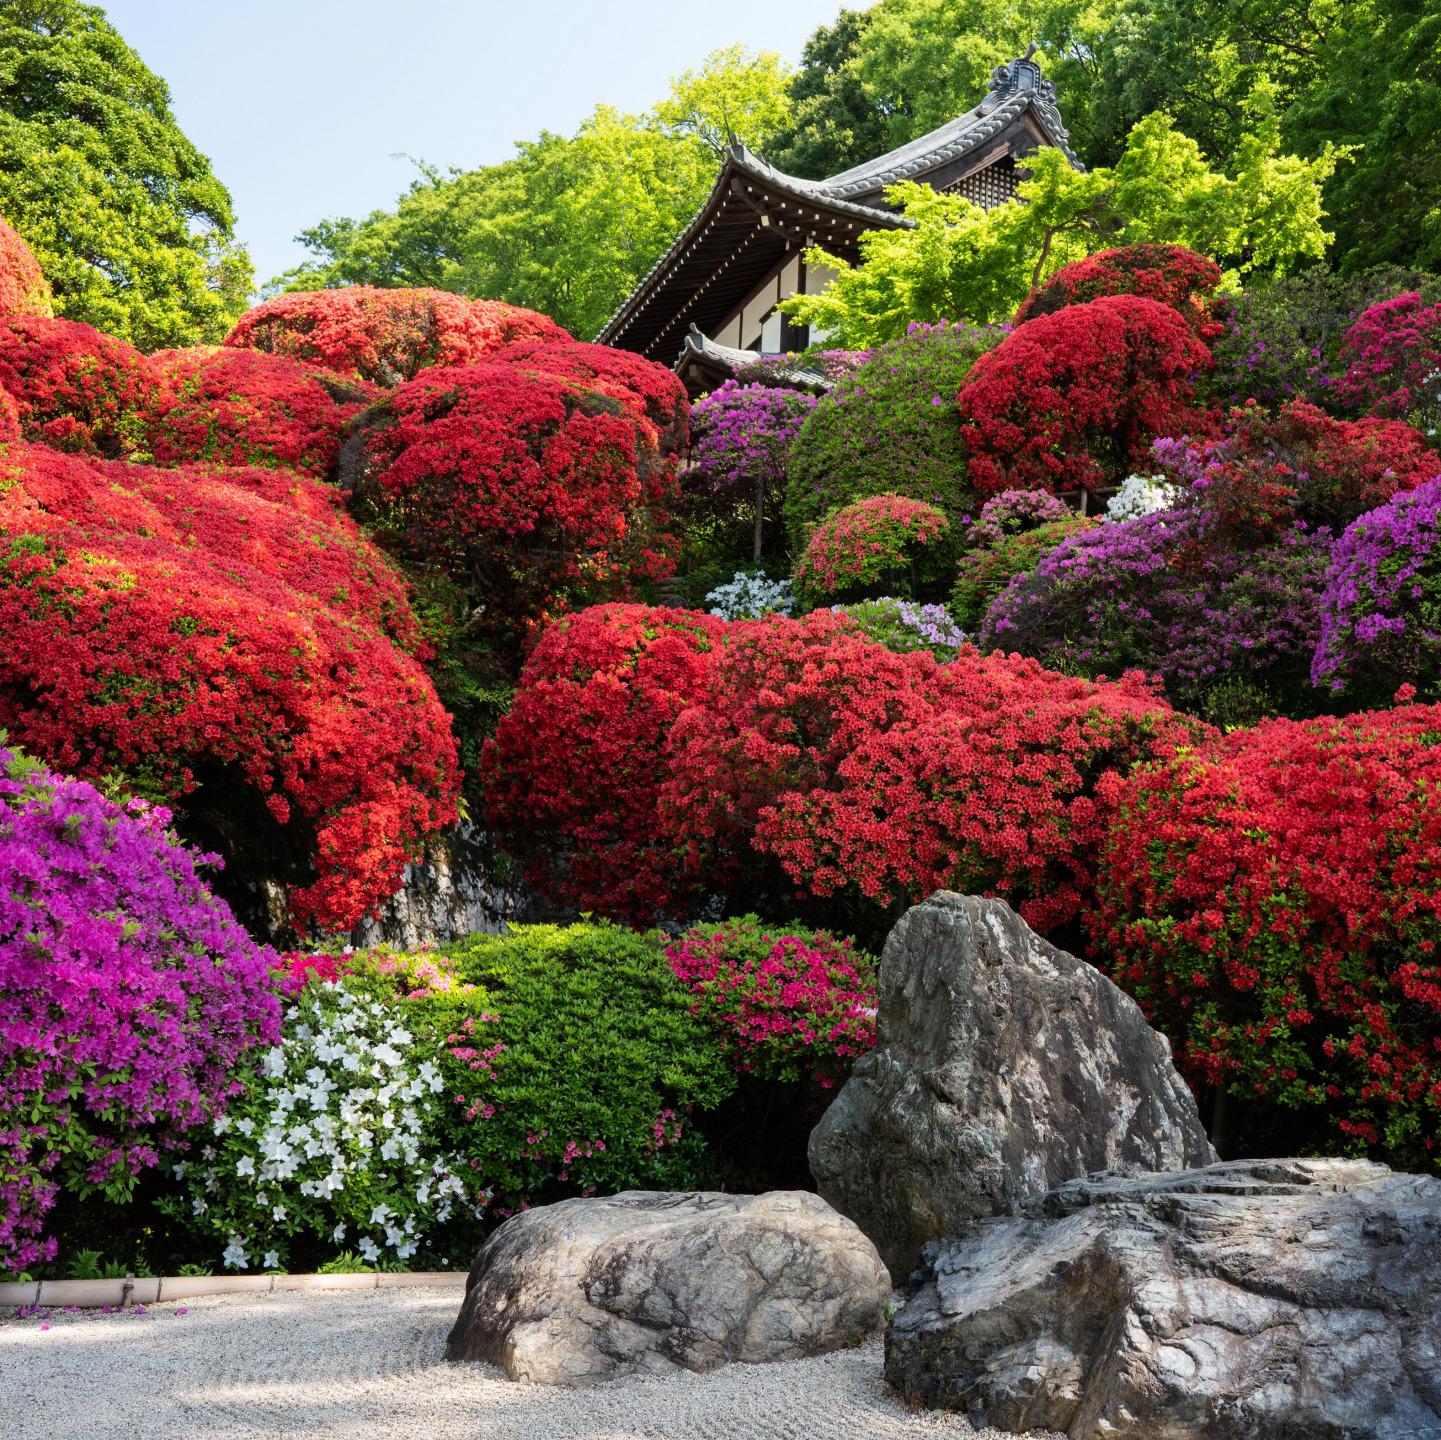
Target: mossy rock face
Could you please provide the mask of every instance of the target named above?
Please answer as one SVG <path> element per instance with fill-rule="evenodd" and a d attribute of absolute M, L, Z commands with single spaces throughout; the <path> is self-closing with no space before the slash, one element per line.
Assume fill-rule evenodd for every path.
<path fill-rule="evenodd" d="M 977 358 L 998 343 L 1004 333 L 1000 327 L 917 326 L 908 335 L 879 347 L 869 360 L 822 398 L 803 425 L 788 455 L 785 519 L 794 550 L 799 554 L 812 527 L 828 514 L 859 499 L 890 493 L 934 504 L 954 518 L 975 508 L 969 485 L 954 396 Z"/>

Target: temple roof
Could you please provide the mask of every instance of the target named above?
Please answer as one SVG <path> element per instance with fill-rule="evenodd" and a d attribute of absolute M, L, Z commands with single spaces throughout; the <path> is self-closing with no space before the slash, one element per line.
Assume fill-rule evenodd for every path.
<path fill-rule="evenodd" d="M 708 333 L 720 327 L 742 299 L 786 262 L 787 256 L 815 243 L 848 262 L 859 259 L 858 238 L 869 230 L 907 228 L 914 224 L 886 203 L 885 189 L 901 180 L 927 180 L 942 190 L 1007 156 L 1024 154 L 1043 144 L 1057 147 L 1080 169 L 1055 103 L 1054 89 L 1029 53 L 993 71 L 988 94 L 974 109 L 893 151 L 821 181 L 786 175 L 740 144 L 730 146 L 710 195 L 685 230 L 639 283 L 597 337 L 598 341 L 669 362 L 677 355 L 690 325 Z"/>
<path fill-rule="evenodd" d="M 736 377 L 768 358 L 756 352 L 722 345 L 702 333 L 692 324 L 684 338 L 683 346 L 676 370 L 695 393 L 712 388 L 723 380 Z M 832 389 L 836 380 L 819 361 L 808 362 L 805 356 L 799 356 L 786 376 L 786 387 L 821 392 Z"/>

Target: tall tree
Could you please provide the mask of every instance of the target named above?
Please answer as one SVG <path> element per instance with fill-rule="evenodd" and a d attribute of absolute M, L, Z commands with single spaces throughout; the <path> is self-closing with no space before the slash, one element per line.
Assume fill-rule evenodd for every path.
<path fill-rule="evenodd" d="M 169 90 L 110 25 L 99 7 L 74 0 L 7 0 L 0 8 L 0 209 L 31 244 L 53 286 L 58 313 L 93 324 L 147 349 L 220 339 L 246 301 L 252 277 L 247 256 L 234 242 L 231 200 L 205 158 L 181 132 L 171 112 Z"/>
<path fill-rule="evenodd" d="M 769 142 L 765 158 L 785 172 L 814 180 L 832 175 L 884 152 L 890 145 L 892 111 L 905 103 L 890 95 L 875 96 L 861 77 L 858 62 L 863 53 L 870 12 L 843 10 L 833 25 L 819 27 L 806 42 L 800 66 L 789 82 L 789 116 Z"/>

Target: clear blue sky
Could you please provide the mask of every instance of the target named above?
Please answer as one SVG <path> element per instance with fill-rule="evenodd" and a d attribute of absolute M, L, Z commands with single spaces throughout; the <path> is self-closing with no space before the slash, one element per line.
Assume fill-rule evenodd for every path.
<path fill-rule="evenodd" d="M 235 197 L 241 239 L 249 245 L 261 282 L 304 258 L 292 236 L 322 217 L 363 214 L 392 202 L 413 175 L 406 153 L 438 165 L 470 167 L 505 159 L 514 143 L 546 129 L 569 134 L 600 100 L 630 111 L 646 109 L 665 94 L 669 77 L 697 65 L 709 51 L 737 42 L 797 60 L 806 36 L 841 10 L 840 0 L 728 0 L 715 4 L 651 0 L 280 0 L 100 0 L 113 23 L 152 69 L 168 80 L 177 118 Z M 849 8 L 867 8 L 871 0 L 849 0 Z"/>

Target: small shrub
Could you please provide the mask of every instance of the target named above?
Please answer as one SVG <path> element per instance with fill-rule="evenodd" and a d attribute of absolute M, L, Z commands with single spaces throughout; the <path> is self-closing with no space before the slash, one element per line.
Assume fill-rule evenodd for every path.
<path fill-rule="evenodd" d="M 770 580 L 765 575 L 738 571 L 730 582 L 706 593 L 705 599 L 710 614 L 723 620 L 754 619 L 769 614 L 790 615 L 796 603 L 793 584 L 790 580 Z"/>
<path fill-rule="evenodd" d="M 954 522 L 971 508 L 971 495 L 953 401 L 958 388 L 977 360 L 1001 340 L 1005 328 L 942 324 L 911 326 L 907 335 L 883 345 L 818 401 L 791 446 L 784 513 L 794 552 L 802 551 L 811 529 L 830 512 L 864 498 L 891 493 L 940 507 Z"/>
<path fill-rule="evenodd" d="M 1118 490 L 1108 501 L 1104 518 L 1111 521 L 1123 521 L 1158 513 L 1175 507 L 1185 493 L 1184 487 L 1166 479 L 1164 475 L 1152 474 L 1132 474 L 1127 476 Z"/>
<path fill-rule="evenodd" d="M 268 951 L 254 944 L 198 876 L 199 857 L 167 832 L 168 812 L 135 800 L 121 807 L 81 781 L 60 777 L 0 742 L 0 991 L 6 999 L 0 1033 L 0 1269 L 15 1273 L 55 1255 L 55 1238 L 46 1235 L 46 1216 L 62 1190 L 71 1197 L 129 1198 L 141 1170 L 154 1166 L 189 1128 L 222 1113 L 237 1089 L 250 1051 L 278 1035 L 278 1008 L 268 990 Z"/>
<path fill-rule="evenodd" d="M 1061 268 L 1023 303 L 1014 319 L 1017 326 L 1041 315 L 1050 314 L 1068 306 L 1116 295 L 1134 295 L 1164 303 L 1182 315 L 1200 338 L 1210 340 L 1222 333 L 1223 327 L 1217 317 L 1216 292 L 1223 276 L 1220 267 L 1213 261 L 1181 246 L 1143 243 L 1103 251 Z"/>
<path fill-rule="evenodd" d="M 928 650 L 942 661 L 953 659 L 967 638 L 945 606 L 889 597 L 880 597 L 874 600 L 853 602 L 835 608 L 843 613 L 861 633 L 890 650 L 900 653 Z"/>
<path fill-rule="evenodd" d="M 830 599 L 861 598 L 902 588 L 914 598 L 933 588 L 947 558 L 950 523 L 940 508 L 887 493 L 858 501 L 833 512 L 813 530 L 795 572 L 795 582 L 803 603 L 812 606 Z"/>
<path fill-rule="evenodd" d="M 156 381 L 146 357 L 132 347 L 82 323 L 30 315 L 0 316 L 0 385 L 16 402 L 22 436 L 69 453 L 122 459 L 143 448 L 143 422 L 155 402 Z"/>
<path fill-rule="evenodd" d="M 501 302 L 476 300 L 436 289 L 349 286 L 337 289 L 281 294 L 243 314 L 223 343 L 228 346 L 267 352 L 387 387 L 395 387 L 431 366 L 473 363 L 508 345 L 535 340 L 568 340 L 569 335 L 545 315 Z"/>
<path fill-rule="evenodd" d="M 1262 1102 L 1284 1113 L 1288 1147 L 1363 1151 L 1405 1169 L 1434 1168 L 1441 1125 L 1441 971 L 1436 962 L 1436 899 L 1441 883 L 1435 795 L 1441 780 L 1441 708 L 1408 704 L 1395 710 L 1299 722 L 1276 720 L 1214 740 L 1139 771 L 1116 787 L 1115 814 L 1099 861 L 1099 898 L 1090 926 L 1101 953 L 1112 956 L 1111 973 L 1173 1042 L 1178 1062 L 1195 1082 L 1224 1088 L 1241 1101 Z"/>
<path fill-rule="evenodd" d="M 695 927 L 667 946 L 666 956 L 679 981 L 696 997 L 696 1013 L 717 1033 L 739 1069 L 763 1079 L 790 1082 L 813 1079 L 824 1090 L 843 1082 L 854 1060 L 876 1044 L 876 958 L 856 948 L 852 941 L 823 932 L 793 928 L 768 929 L 753 915 L 721 924 Z"/>
<path fill-rule="evenodd" d="M 1212 365 L 1209 351 L 1175 310 L 1157 301 L 1130 295 L 1116 295 L 1070 306 L 1020 326 L 975 365 L 957 394 L 969 479 L 979 493 L 992 496 L 1012 487 L 1061 491 L 1111 486 L 1145 458 L 1155 437 L 1183 433 L 1207 435 L 1214 422 L 1193 404 L 1194 381 Z"/>
<path fill-rule="evenodd" d="M 1441 300 L 1428 306 L 1415 290 L 1367 308 L 1350 327 L 1341 341 L 1340 361 L 1346 368 L 1333 387 L 1337 400 L 1354 411 L 1400 418 L 1435 436 L 1441 426 Z"/>
<path fill-rule="evenodd" d="M 1016 577 L 1030 573 L 1042 559 L 1066 538 L 1093 527 L 1095 522 L 1077 514 L 1066 519 L 1051 521 L 1033 528 L 1007 535 L 992 544 L 965 552 L 958 563 L 956 582 L 951 594 L 950 609 L 960 624 L 971 633 L 980 632 L 991 605 Z"/>
<path fill-rule="evenodd" d="M 1441 699 L 1441 478 L 1361 515 L 1343 534 L 1333 550 L 1322 601 L 1321 625 L 1311 672 L 1313 682 L 1331 693 L 1364 703 L 1383 703 L 1402 684 L 1413 684 L 1425 700 Z"/>

